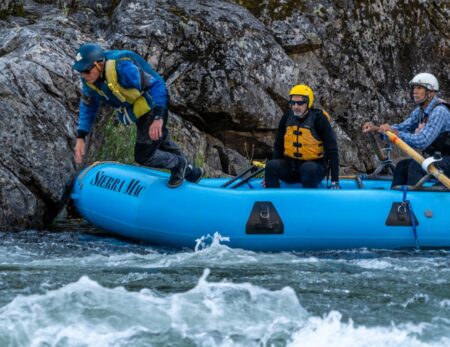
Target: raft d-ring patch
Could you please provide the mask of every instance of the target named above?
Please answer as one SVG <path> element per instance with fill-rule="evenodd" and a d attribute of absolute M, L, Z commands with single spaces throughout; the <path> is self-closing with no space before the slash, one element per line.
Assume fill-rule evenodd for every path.
<path fill-rule="evenodd" d="M 412 222 L 409 207 L 406 202 L 393 202 L 389 213 L 386 220 L 385 225 L 390 226 L 413 226 Z M 416 226 L 419 225 L 419 221 L 414 213 L 411 215 L 414 219 Z"/>
<path fill-rule="evenodd" d="M 284 225 L 274 205 L 269 201 L 258 201 L 254 203 L 254 204 L 248 220 L 246 226 L 246 234 L 284 234 Z"/>

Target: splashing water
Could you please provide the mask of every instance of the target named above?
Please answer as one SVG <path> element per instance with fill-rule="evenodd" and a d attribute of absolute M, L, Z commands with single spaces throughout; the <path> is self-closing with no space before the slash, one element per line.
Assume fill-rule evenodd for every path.
<path fill-rule="evenodd" d="M 75 346 L 81 344 L 91 346 L 107 346 L 111 344 L 122 346 L 138 341 L 140 345 L 152 344 L 158 341 L 168 345 L 174 345 L 178 341 L 189 341 L 197 345 L 227 345 L 256 346 L 258 341 L 267 334 L 267 327 L 271 327 L 271 331 L 286 331 L 305 319 L 307 313 L 301 306 L 294 291 L 287 287 L 273 292 L 247 283 L 239 284 L 224 281 L 215 283 L 206 281 L 211 270 L 206 269 L 194 288 L 186 292 L 161 296 L 153 291 L 145 289 L 137 293 L 128 291 L 121 287 L 110 289 L 102 287 L 96 282 L 85 276 L 76 282 L 42 295 L 19 296 L 0 310 L 3 323 L 0 327 L 0 342 L 2 346 L 7 342 L 14 345 L 45 344 Z"/>
<path fill-rule="evenodd" d="M 84 275 L 76 282 L 42 295 L 19 296 L 0 310 L 2 321 L 0 328 L 0 342 L 2 346 L 47 346 L 140 346 L 155 345 L 230 346 L 331 346 L 356 346 L 367 347 L 394 346 L 398 347 L 449 346 L 450 338 L 442 338 L 433 343 L 423 343 L 416 338 L 425 331 L 426 325 L 405 324 L 386 327 L 375 327 L 355 326 L 352 320 L 345 322 L 339 312 L 331 311 L 323 317 L 310 315 L 301 305 L 294 290 L 288 287 L 272 291 L 247 283 L 235 283 L 227 281 L 209 282 L 210 269 L 205 269 L 194 288 L 182 293 L 162 295 L 148 289 L 137 292 L 131 292 L 122 287 L 107 289 Z"/>
<path fill-rule="evenodd" d="M 450 290 L 450 251 L 418 252 L 354 250 L 350 251 L 262 253 L 233 249 L 222 243 L 228 241 L 218 233 L 199 238 L 197 251 L 179 251 L 129 243 L 114 239 L 72 232 L 55 234 L 29 232 L 16 234 L 0 234 L 0 346 L 250 346 L 294 346 L 419 347 L 450 346 Z"/>
<path fill-rule="evenodd" d="M 209 233 L 205 236 L 201 236 L 200 238 L 195 240 L 196 244 L 194 250 L 196 252 L 197 252 L 210 247 L 216 247 L 222 244 L 220 243 L 223 242 L 229 242 L 231 238 L 221 236 L 219 232 L 215 232 L 213 236 L 212 237 Z"/>

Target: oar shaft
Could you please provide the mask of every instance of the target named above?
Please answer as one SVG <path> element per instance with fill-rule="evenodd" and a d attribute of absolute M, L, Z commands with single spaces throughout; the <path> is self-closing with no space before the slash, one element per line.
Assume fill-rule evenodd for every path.
<path fill-rule="evenodd" d="M 402 140 L 396 135 L 390 131 L 386 131 L 385 133 L 388 138 L 391 141 L 404 152 L 421 165 L 425 161 L 424 157 L 417 152 Z M 450 179 L 436 168 L 432 163 L 428 167 L 428 172 L 431 174 L 445 186 L 450 189 Z"/>
<path fill-rule="evenodd" d="M 233 183 L 240 178 L 241 178 L 251 171 L 256 169 L 255 166 L 251 166 L 228 181 L 224 183 L 221 187 L 224 188 L 228 186 Z"/>

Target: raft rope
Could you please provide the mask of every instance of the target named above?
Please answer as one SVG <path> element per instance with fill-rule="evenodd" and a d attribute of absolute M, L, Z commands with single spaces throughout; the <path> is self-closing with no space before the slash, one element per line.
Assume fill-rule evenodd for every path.
<path fill-rule="evenodd" d="M 403 200 L 401 205 L 400 206 L 404 209 L 408 208 L 408 210 L 414 235 L 416 246 L 416 250 L 420 250 L 419 242 L 417 233 L 417 229 L 415 217 L 412 206 L 411 201 L 407 200 L 407 186 L 403 184 L 402 188 L 403 192 Z"/>
<path fill-rule="evenodd" d="M 99 165 L 104 164 L 110 163 L 119 164 L 124 164 L 114 161 L 95 161 L 89 166 L 84 169 L 76 178 L 77 180 L 81 182 L 82 178 L 93 168 Z"/>

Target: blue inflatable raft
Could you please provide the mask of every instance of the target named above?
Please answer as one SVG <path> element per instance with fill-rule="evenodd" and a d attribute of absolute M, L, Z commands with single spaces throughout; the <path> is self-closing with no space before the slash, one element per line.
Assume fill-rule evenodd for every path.
<path fill-rule="evenodd" d="M 197 184 L 186 182 L 177 189 L 167 188 L 168 173 L 146 168 L 107 162 L 94 164 L 83 171 L 76 180 L 72 197 L 77 208 L 83 217 L 95 226 L 120 236 L 164 246 L 180 248 L 194 248 L 198 239 L 216 232 L 229 239 L 228 246 L 259 251 L 279 251 L 366 248 L 396 249 L 403 248 L 450 248 L 450 192 L 434 187 L 426 187 L 419 191 L 390 190 L 390 180 L 368 179 L 341 179 L 342 190 L 329 190 L 324 186 L 318 189 L 297 189 L 300 185 L 285 185 L 280 189 L 262 189 L 260 177 L 244 180 L 238 179 L 231 183 L 228 179 L 203 179 Z"/>

